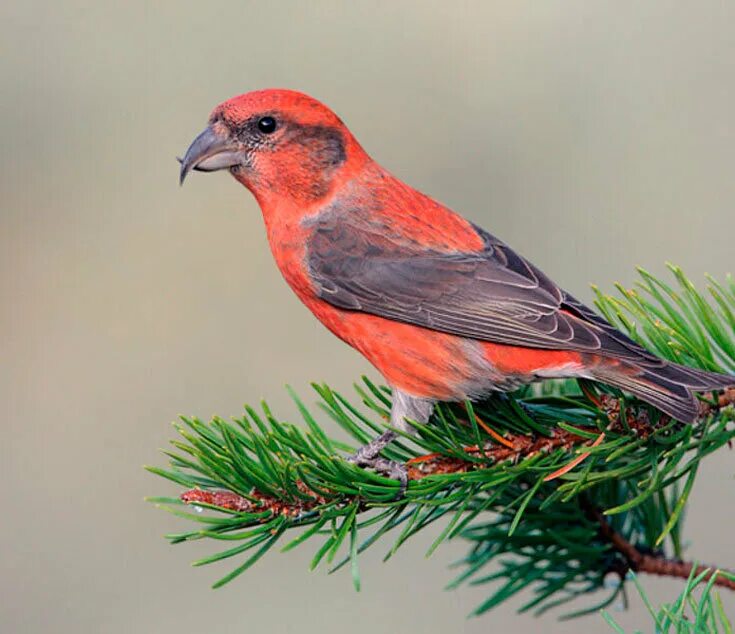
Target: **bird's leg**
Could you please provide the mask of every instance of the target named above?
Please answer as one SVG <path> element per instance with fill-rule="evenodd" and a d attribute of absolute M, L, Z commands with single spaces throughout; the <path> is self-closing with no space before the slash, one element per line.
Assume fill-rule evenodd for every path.
<path fill-rule="evenodd" d="M 397 438 L 398 434 L 391 430 L 387 430 L 370 442 L 361 447 L 350 457 L 350 461 L 361 467 L 371 468 L 380 473 L 397 480 L 401 483 L 401 490 L 404 491 L 408 482 L 407 470 L 403 464 L 380 456 L 381 451 L 391 442 Z M 408 423 L 406 419 L 422 423 L 427 423 L 433 410 L 434 401 L 411 396 L 394 387 L 390 421 L 393 427 L 409 433 L 415 433 L 414 428 Z"/>
<path fill-rule="evenodd" d="M 360 447 L 350 459 L 359 466 L 366 466 L 371 467 L 383 449 L 394 440 L 397 438 L 397 434 L 391 430 L 387 430 L 371 441 Z"/>

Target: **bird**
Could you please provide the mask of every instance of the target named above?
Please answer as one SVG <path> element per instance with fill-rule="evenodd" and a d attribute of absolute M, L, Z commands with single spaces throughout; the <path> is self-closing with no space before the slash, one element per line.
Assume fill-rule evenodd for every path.
<path fill-rule="evenodd" d="M 214 107 L 205 130 L 196 137 L 180 161 L 180 185 L 192 170 L 207 172 L 226 170 L 253 194 L 262 211 L 267 237 L 276 265 L 295 294 L 332 333 L 364 355 L 382 375 L 392 391 L 389 429 L 357 450 L 350 460 L 362 468 L 371 468 L 406 485 L 406 467 L 381 456 L 382 450 L 398 436 L 396 431 L 415 432 L 412 422 L 427 425 L 437 402 L 475 400 L 496 392 L 507 392 L 534 381 L 570 377 L 601 382 L 628 392 L 684 424 L 698 419 L 696 392 L 735 386 L 735 377 L 679 365 L 654 355 L 551 280 L 547 275 L 495 236 L 430 197 L 405 184 L 371 158 L 339 117 L 323 103 L 305 94 L 287 89 L 264 89 L 241 94 Z"/>

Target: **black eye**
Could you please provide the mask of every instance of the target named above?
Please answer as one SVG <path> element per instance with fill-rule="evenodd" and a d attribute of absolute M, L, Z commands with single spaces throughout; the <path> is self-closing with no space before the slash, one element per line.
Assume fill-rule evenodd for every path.
<path fill-rule="evenodd" d="M 264 116 L 257 121 L 257 126 L 260 131 L 265 134 L 269 134 L 275 131 L 277 124 L 275 118 L 268 116 Z"/>

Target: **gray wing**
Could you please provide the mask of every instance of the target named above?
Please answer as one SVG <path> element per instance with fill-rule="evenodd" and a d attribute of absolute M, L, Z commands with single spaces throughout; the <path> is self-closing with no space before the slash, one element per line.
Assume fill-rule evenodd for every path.
<path fill-rule="evenodd" d="M 315 227 L 307 246 L 310 272 L 320 298 L 342 309 L 363 312 L 464 337 L 498 343 L 546 349 L 563 349 L 641 360 L 641 356 L 651 358 L 650 354 L 555 284 L 543 273 L 496 238 L 478 228 L 478 232 L 485 241 L 485 249 L 479 252 L 451 253 L 432 252 L 408 245 L 398 245 L 375 233 L 341 223 L 325 223 Z"/>

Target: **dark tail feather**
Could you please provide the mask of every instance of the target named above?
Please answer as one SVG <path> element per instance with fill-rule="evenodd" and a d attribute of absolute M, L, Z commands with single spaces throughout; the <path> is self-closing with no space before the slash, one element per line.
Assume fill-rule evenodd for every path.
<path fill-rule="evenodd" d="M 627 364 L 603 366 L 595 369 L 594 377 L 601 381 L 629 392 L 679 421 L 690 423 L 695 421 L 699 415 L 699 403 L 695 396 L 696 392 L 721 389 L 735 385 L 735 376 L 713 373 L 672 363 L 666 363 L 658 367 L 631 366 Z"/>

